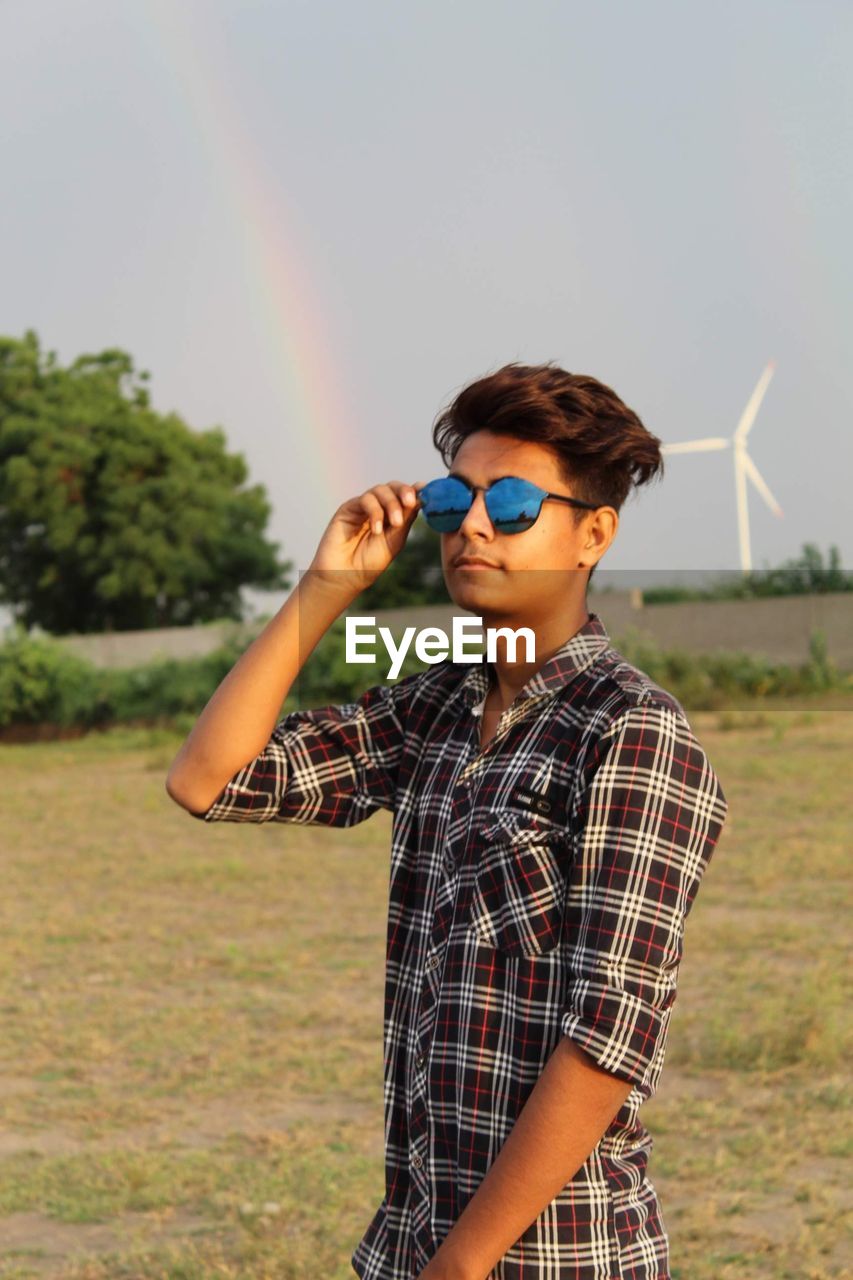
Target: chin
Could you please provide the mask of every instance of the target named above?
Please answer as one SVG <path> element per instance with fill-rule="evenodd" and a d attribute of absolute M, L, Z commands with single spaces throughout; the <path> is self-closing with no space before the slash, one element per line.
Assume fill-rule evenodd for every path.
<path fill-rule="evenodd" d="M 499 584 L 480 581 L 478 576 L 471 575 L 466 581 L 452 579 L 447 588 L 452 601 L 461 608 L 469 610 L 476 614 L 480 614 L 485 610 L 492 612 L 506 613 L 512 608 L 513 594 L 505 580 Z"/>

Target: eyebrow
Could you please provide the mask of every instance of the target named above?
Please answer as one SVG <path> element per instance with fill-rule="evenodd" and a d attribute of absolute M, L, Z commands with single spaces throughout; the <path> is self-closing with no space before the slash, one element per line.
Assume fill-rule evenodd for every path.
<path fill-rule="evenodd" d="M 448 473 L 449 478 L 457 478 L 470 487 L 474 487 L 473 481 L 465 475 L 455 470 Z M 502 475 L 494 478 L 488 482 L 490 486 L 494 484 L 499 480 L 507 478 L 521 478 L 514 475 Z"/>

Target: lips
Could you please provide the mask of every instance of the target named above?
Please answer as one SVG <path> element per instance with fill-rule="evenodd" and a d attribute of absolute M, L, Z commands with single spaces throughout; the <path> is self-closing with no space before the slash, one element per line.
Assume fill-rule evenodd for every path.
<path fill-rule="evenodd" d="M 456 567 L 475 566 L 497 568 L 498 566 L 493 562 L 488 561 L 478 557 L 463 556 L 458 558 L 453 562 Z"/>

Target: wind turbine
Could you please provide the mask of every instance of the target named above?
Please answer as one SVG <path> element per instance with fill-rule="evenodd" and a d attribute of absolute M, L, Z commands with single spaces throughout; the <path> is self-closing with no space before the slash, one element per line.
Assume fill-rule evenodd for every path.
<path fill-rule="evenodd" d="M 663 445 L 660 451 L 665 454 L 705 452 L 733 448 L 739 543 L 742 572 L 747 573 L 752 569 L 747 500 L 747 490 L 746 481 L 748 477 L 775 515 L 781 517 L 783 512 L 747 451 L 746 440 L 775 368 L 775 361 L 770 359 L 763 371 L 742 414 L 732 438 L 716 437 Z"/>

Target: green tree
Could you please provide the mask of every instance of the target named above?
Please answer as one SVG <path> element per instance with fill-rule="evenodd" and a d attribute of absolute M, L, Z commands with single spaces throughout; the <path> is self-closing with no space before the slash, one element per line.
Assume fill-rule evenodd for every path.
<path fill-rule="evenodd" d="M 644 603 L 674 603 L 691 600 L 751 599 L 755 598 L 820 593 L 853 591 L 853 574 L 842 568 L 839 548 L 834 544 L 829 548 L 828 563 L 824 564 L 823 554 L 815 543 L 803 543 L 799 557 L 787 560 L 777 567 L 765 567 L 745 574 L 735 571 L 729 571 L 705 589 L 676 586 L 651 587 L 643 590 Z"/>
<path fill-rule="evenodd" d="M 756 594 L 792 594 L 847 591 L 853 590 L 853 576 L 842 569 L 839 548 L 834 545 L 830 547 L 828 563 L 824 566 L 823 555 L 815 543 L 803 543 L 799 558 L 786 560 L 781 566 L 766 569 L 764 578 L 761 574 L 754 575 Z"/>
<path fill-rule="evenodd" d="M 54 353 L 41 351 L 37 334 L 28 330 L 23 339 L 0 338 L 0 601 L 8 603 L 26 628 L 38 625 L 54 634 L 147 628 L 243 617 L 242 587 L 287 589 L 292 561 L 278 561 L 278 547 L 263 537 L 271 508 L 262 485 L 247 485 L 248 471 L 242 455 L 228 453 L 222 428 L 193 432 L 178 415 L 155 413 L 150 404 L 145 373 L 135 371 L 131 356 L 117 348 L 78 357 L 67 367 L 60 366 Z"/>

